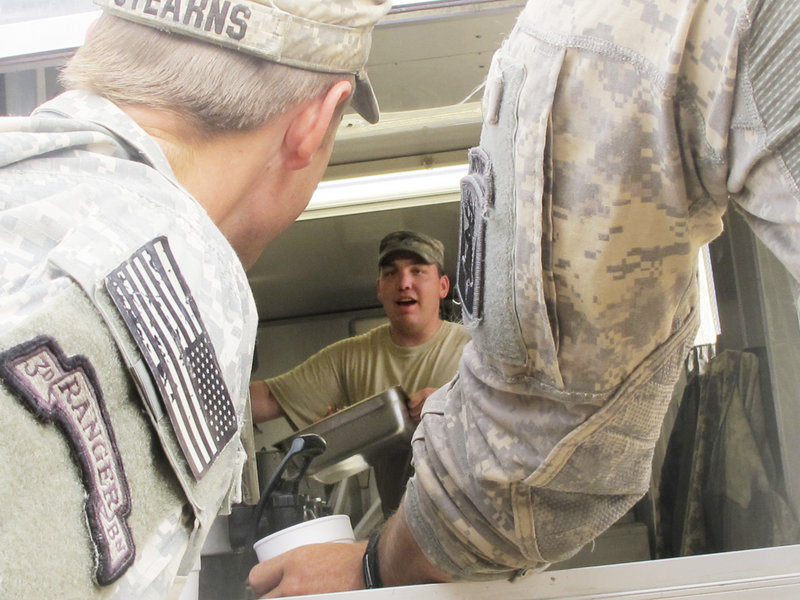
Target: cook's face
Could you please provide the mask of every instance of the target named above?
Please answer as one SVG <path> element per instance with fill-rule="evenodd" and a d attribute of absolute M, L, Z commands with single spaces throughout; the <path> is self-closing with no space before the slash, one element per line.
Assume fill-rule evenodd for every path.
<path fill-rule="evenodd" d="M 395 326 L 418 331 L 423 329 L 439 316 L 439 301 L 445 297 L 449 288 L 449 281 L 446 276 L 439 276 L 437 265 L 421 263 L 419 257 L 411 253 L 399 255 L 380 269 L 377 286 L 379 300 L 382 304 L 391 323 Z"/>

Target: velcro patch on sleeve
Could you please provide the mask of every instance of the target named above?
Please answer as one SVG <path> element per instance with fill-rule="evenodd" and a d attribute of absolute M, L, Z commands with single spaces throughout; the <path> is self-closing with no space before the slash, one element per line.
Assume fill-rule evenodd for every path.
<path fill-rule="evenodd" d="M 128 521 L 131 510 L 130 492 L 101 389 L 91 363 L 83 356 L 66 357 L 56 341 L 46 336 L 40 336 L 0 354 L 0 376 L 38 420 L 46 424 L 55 423 L 65 435 L 79 463 L 87 496 L 85 510 L 91 538 L 95 548 L 95 579 L 99 585 L 108 585 L 122 576 L 134 560 L 135 549 Z"/>
<path fill-rule="evenodd" d="M 456 277 L 456 289 L 461 302 L 464 315 L 468 321 L 476 322 L 481 320 L 483 311 L 484 260 L 485 254 L 485 234 L 487 211 L 493 206 L 494 196 L 492 165 L 488 155 L 481 147 L 471 149 L 469 156 L 470 161 L 468 175 L 461 180 L 460 230 L 458 266 Z"/>
<path fill-rule="evenodd" d="M 189 288 L 180 271 L 165 237 L 159 237 L 146 244 L 106 277 L 106 288 L 126 324 L 146 362 L 170 417 L 174 432 L 196 479 L 202 477 L 238 429 L 238 420 L 211 341 Z"/>

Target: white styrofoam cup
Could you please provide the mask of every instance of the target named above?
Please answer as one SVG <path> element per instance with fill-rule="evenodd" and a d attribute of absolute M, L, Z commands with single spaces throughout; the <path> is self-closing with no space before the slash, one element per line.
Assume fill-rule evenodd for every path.
<path fill-rule="evenodd" d="M 332 515 L 303 522 L 276 532 L 257 541 L 253 546 L 260 562 L 266 561 L 287 551 L 297 547 L 310 544 L 334 542 L 341 543 L 353 543 L 355 539 L 349 516 L 345 515 Z"/>

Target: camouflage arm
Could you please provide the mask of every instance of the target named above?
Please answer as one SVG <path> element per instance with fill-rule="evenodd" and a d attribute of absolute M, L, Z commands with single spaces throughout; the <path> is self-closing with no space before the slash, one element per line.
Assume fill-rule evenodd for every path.
<path fill-rule="evenodd" d="M 647 489 L 653 451 L 680 366 L 697 330 L 696 256 L 699 248 L 719 233 L 731 193 L 751 216 L 767 214 L 773 248 L 786 264 L 798 260 L 797 235 L 788 239 L 797 223 L 798 192 L 792 177 L 764 178 L 757 167 L 784 163 L 772 148 L 764 148 L 765 131 L 752 95 L 742 81 L 749 75 L 747 53 L 752 16 L 743 0 L 714 0 L 704 3 L 645 0 L 633 7 L 612 2 L 602 11 L 587 11 L 582 0 L 530 0 L 509 40 L 496 55 L 486 85 L 481 145 L 471 155 L 471 173 L 462 186 L 462 227 L 459 286 L 473 343 L 466 348 L 455 383 L 429 398 L 413 444 L 416 470 L 403 503 L 409 529 L 431 562 L 457 578 L 480 579 L 503 576 L 522 568 L 541 568 L 572 555 L 623 515 Z M 776 196 L 791 208 L 778 217 L 770 203 Z M 761 136 L 749 149 L 731 142 Z M 761 156 L 745 156 L 757 146 Z M 747 123 L 733 120 L 747 114 Z"/>

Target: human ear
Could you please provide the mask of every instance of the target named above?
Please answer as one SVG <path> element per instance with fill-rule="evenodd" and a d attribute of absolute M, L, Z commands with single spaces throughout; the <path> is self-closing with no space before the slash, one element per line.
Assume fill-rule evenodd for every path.
<path fill-rule="evenodd" d="M 342 80 L 330 87 L 324 96 L 318 97 L 302 106 L 292 118 L 286 130 L 284 141 L 285 160 L 288 167 L 294 170 L 302 169 L 310 164 L 314 156 L 323 144 L 334 117 L 339 114 L 336 108 L 349 97 L 353 90 L 352 82 Z"/>
<path fill-rule="evenodd" d="M 444 299 L 447 295 L 449 291 L 450 287 L 450 283 L 448 275 L 442 275 L 440 279 L 440 299 Z"/>

